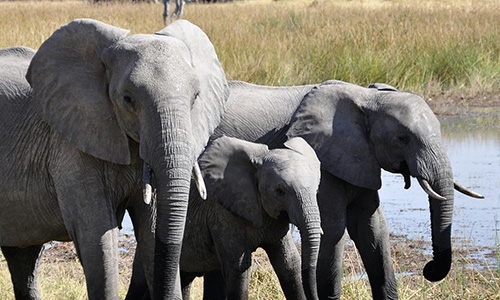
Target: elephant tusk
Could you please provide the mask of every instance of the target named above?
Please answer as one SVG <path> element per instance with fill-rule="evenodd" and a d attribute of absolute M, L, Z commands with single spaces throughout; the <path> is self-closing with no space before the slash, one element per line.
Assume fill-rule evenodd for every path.
<path fill-rule="evenodd" d="M 434 191 L 428 182 L 428 181 L 419 177 L 418 176 L 418 181 L 423 190 L 431 197 L 438 200 L 446 200 L 446 198 L 440 195 Z"/>
<path fill-rule="evenodd" d="M 481 199 L 484 199 L 484 196 L 466 188 L 458 183 L 457 181 L 453 180 L 454 184 L 454 188 L 458 191 L 468 196 Z"/>
<path fill-rule="evenodd" d="M 206 200 L 207 198 L 207 192 L 206 188 L 200 168 L 198 162 L 196 162 L 193 167 L 193 171 L 192 171 L 195 182 L 200 196 L 203 200 Z"/>
<path fill-rule="evenodd" d="M 323 235 L 324 235 L 324 232 L 321 226 L 320 229 L 320 234 Z"/>
<path fill-rule="evenodd" d="M 151 175 L 151 170 L 147 163 L 144 163 L 143 168 L 143 198 L 144 202 L 148 205 L 151 203 L 152 195 Z"/>

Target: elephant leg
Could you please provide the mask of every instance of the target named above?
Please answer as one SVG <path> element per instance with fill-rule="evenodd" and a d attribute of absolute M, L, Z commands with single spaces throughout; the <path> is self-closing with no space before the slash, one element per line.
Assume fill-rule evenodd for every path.
<path fill-rule="evenodd" d="M 106 231 L 102 235 L 98 236 L 90 234 L 77 234 L 74 241 L 77 252 L 85 274 L 89 299 L 116 299 L 118 292 L 118 262 L 117 258 L 118 238 L 118 230 L 116 226 L 115 228 Z"/>
<path fill-rule="evenodd" d="M 118 227 L 116 213 L 117 193 L 107 181 L 106 176 L 111 177 L 111 175 L 102 173 L 101 165 L 95 166 L 100 163 L 90 156 L 77 152 L 70 155 L 61 157 L 62 161 L 56 166 L 53 172 L 54 183 L 65 225 L 69 235 L 73 241 L 85 274 L 89 299 L 115 299 L 118 295 Z"/>
<path fill-rule="evenodd" d="M 263 248 L 266 252 L 275 271 L 280 281 L 281 286 L 287 299 L 306 299 L 302 283 L 301 268 L 301 257 L 291 235 L 290 230 L 286 235 L 275 244 L 265 245 Z"/>
<path fill-rule="evenodd" d="M 147 291 L 152 292 L 153 281 L 154 257 L 154 252 L 155 238 L 153 228 L 153 221 L 155 216 L 154 207 L 155 203 L 153 202 L 149 204 L 144 203 L 142 191 L 141 189 L 134 198 L 133 203 L 127 208 L 134 228 L 134 232 L 137 243 L 136 253 L 135 253 L 132 278 L 130 285 L 129 293 L 142 290 L 142 294 Z M 132 297 L 129 299 L 138 299 L 133 297 Z"/>
<path fill-rule="evenodd" d="M 320 299 L 341 299 L 341 288 L 344 246 L 345 246 L 345 229 L 342 233 L 333 233 L 329 234 L 325 233 L 322 237 L 318 262 L 318 270 L 317 274 L 318 288 L 318 295 Z"/>
<path fill-rule="evenodd" d="M 243 270 L 232 267 L 225 268 L 224 275 L 225 280 L 226 284 L 227 294 L 227 299 L 244 300 L 248 300 L 248 293 L 251 270 L 250 266 Z M 251 253 L 250 255 L 250 261 L 251 259 Z"/>
<path fill-rule="evenodd" d="M 151 299 L 146 278 L 141 260 L 141 257 L 139 247 L 137 247 L 136 252 L 134 256 L 133 266 L 131 279 L 128 291 L 125 300 L 133 300 L 140 299 L 144 300 Z"/>
<path fill-rule="evenodd" d="M 347 183 L 331 175 L 330 173 L 322 171 L 320 186 L 318 192 L 318 204 L 320 209 L 321 219 L 321 226 L 324 232 L 321 238 L 317 269 L 318 295 L 320 299 L 340 299 L 341 295 L 342 265 L 345 241 L 346 215 L 346 208 L 349 195 Z"/>
<path fill-rule="evenodd" d="M 347 227 L 349 235 L 353 239 L 363 261 L 371 286 L 374 299 L 398 299 L 397 288 L 392 263 L 388 230 L 386 221 L 381 208 L 377 191 L 365 190 L 356 197 L 356 201 L 350 204 L 347 209 Z"/>
<path fill-rule="evenodd" d="M 176 17 L 180 19 L 182 19 L 183 13 L 183 7 L 184 5 L 183 0 L 176 0 L 176 9 L 174 15 Z"/>
<path fill-rule="evenodd" d="M 164 6 L 163 19 L 165 26 L 167 23 L 167 21 L 170 16 L 170 0 L 163 0 Z"/>
<path fill-rule="evenodd" d="M 216 243 L 216 250 L 222 266 L 224 278 L 226 285 L 227 295 L 227 299 L 242 300 L 248 299 L 248 292 L 252 258 L 252 253 L 246 249 L 244 249 L 244 243 L 241 243 L 241 249 L 234 248 L 225 250 L 224 243 Z"/>
<path fill-rule="evenodd" d="M 174 19 L 176 18 L 179 12 L 179 4 L 178 0 L 175 0 L 175 9 L 173 13 L 172 14 L 171 18 Z"/>
<path fill-rule="evenodd" d="M 222 271 L 218 270 L 209 272 L 204 275 L 203 294 L 203 300 L 225 300 L 227 296 L 226 284 L 224 278 Z"/>
<path fill-rule="evenodd" d="M 23 299 L 30 300 L 37 300 L 41 299 L 38 287 L 38 270 L 43 250 L 43 245 L 37 245 L 24 248 L 12 247 L 1 247 L 3 254 L 7 261 L 13 284 L 15 296 L 17 300 Z"/>

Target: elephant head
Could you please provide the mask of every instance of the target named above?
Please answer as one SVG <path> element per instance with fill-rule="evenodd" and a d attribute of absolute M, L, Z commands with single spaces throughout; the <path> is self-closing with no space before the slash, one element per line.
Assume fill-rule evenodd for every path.
<path fill-rule="evenodd" d="M 367 88 L 337 81 L 331 81 L 318 86 L 305 96 L 300 106 L 293 116 L 287 137 L 301 136 L 314 148 L 322 164 L 322 169 L 354 185 L 369 189 L 376 190 L 381 187 L 380 173 L 382 168 L 390 172 L 403 174 L 405 181 L 405 188 L 409 188 L 411 183 L 410 177 L 416 177 L 425 191 L 429 194 L 434 260 L 428 263 L 424 269 L 424 275 L 428 280 L 435 281 L 443 279 L 449 271 L 451 264 L 451 230 L 454 196 L 454 183 L 451 166 L 441 141 L 440 124 L 436 117 L 422 98 L 414 94 L 400 91 L 386 84 L 375 84 Z"/>
<path fill-rule="evenodd" d="M 129 164 L 140 158 L 152 168 L 157 182 L 157 210 L 154 285 L 154 297 L 162 299 L 164 295 L 170 299 L 174 289 L 186 214 L 191 175 L 194 163 L 220 120 L 228 94 L 226 78 L 213 47 L 207 36 L 196 26 L 186 21 L 177 21 L 165 28 L 162 35 L 139 34 L 127 36 L 128 31 L 89 19 L 74 20 L 59 29 L 42 44 L 31 63 L 26 77 L 33 89 L 34 105 L 44 120 L 60 132 L 80 150 L 97 158 L 119 164 Z"/>
<path fill-rule="evenodd" d="M 291 138 L 285 144 L 286 149 L 277 149 L 269 150 L 267 146 L 248 142 L 234 138 L 222 137 L 212 143 L 201 157 L 199 163 L 207 183 L 208 197 L 214 199 L 231 212 L 258 227 L 263 226 L 263 213 L 277 219 L 281 215 L 297 226 L 301 232 L 302 246 L 302 275 L 305 291 L 309 299 L 317 299 L 316 278 L 316 265 L 318 256 L 321 231 L 319 209 L 317 204 L 316 195 L 320 178 L 320 164 L 313 149 L 301 138 Z"/>

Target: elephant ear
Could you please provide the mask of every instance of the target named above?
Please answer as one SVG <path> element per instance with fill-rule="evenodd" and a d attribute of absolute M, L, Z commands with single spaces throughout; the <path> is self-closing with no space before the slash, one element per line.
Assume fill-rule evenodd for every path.
<path fill-rule="evenodd" d="M 306 95 L 292 118 L 287 134 L 288 138 L 300 136 L 305 139 L 315 151 L 321 162 L 321 169 L 326 171 L 354 185 L 375 190 L 381 188 L 380 167 L 369 142 L 366 117 L 363 111 L 363 107 L 372 93 L 368 89 L 341 82 L 319 85 L 314 88 Z"/>
<path fill-rule="evenodd" d="M 369 84 L 369 88 L 373 88 L 378 90 L 379 91 L 399 91 L 399 90 L 392 86 L 387 84 L 381 83 L 380 83 Z"/>
<path fill-rule="evenodd" d="M 263 158 L 269 150 L 265 145 L 252 143 L 233 138 L 225 137 L 221 137 L 212 142 L 200 158 L 199 164 L 202 171 L 207 188 L 209 199 L 214 199 L 233 214 L 244 219 L 249 222 L 258 227 L 262 227 L 262 206 L 256 177 L 257 167 L 261 165 Z"/>
<path fill-rule="evenodd" d="M 225 103 L 229 95 L 229 88 L 224 71 L 215 51 L 214 47 L 206 34 L 197 26 L 185 20 L 178 20 L 173 22 L 155 34 L 168 36 L 176 38 L 184 42 L 190 51 L 192 64 L 195 73 L 198 77 L 200 85 L 200 90 L 191 112 L 191 117 L 193 129 L 193 135 L 197 140 L 195 143 L 195 153 L 198 155 L 202 152 L 214 130 L 219 125 L 222 115 L 225 111 Z"/>
<path fill-rule="evenodd" d="M 118 125 L 112 104 L 108 97 L 106 74 L 106 69 L 100 58 L 100 54 L 108 47 L 127 35 L 129 31 L 115 27 L 91 19 L 81 19 L 73 21 L 57 30 L 43 43 L 31 62 L 26 77 L 32 87 L 35 106 L 45 121 L 54 127 L 60 132 L 72 143 L 82 151 L 101 159 L 122 164 L 129 164 L 131 160 L 128 139 L 125 133 Z"/>
<path fill-rule="evenodd" d="M 299 137 L 293 137 L 295 138 L 291 138 L 284 143 L 284 146 L 289 149 L 297 152 L 306 157 L 308 164 L 315 170 L 320 170 L 320 162 L 314 150 L 303 138 Z"/>

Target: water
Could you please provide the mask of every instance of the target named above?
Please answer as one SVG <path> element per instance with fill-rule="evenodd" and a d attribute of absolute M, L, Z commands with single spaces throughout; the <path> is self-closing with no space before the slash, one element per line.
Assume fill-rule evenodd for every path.
<path fill-rule="evenodd" d="M 500 108 L 483 111 L 471 111 L 471 114 L 481 115 L 472 117 L 440 117 L 443 138 L 453 169 L 455 179 L 463 185 L 483 195 L 486 199 L 480 200 L 468 197 L 458 192 L 455 193 L 455 205 L 452 232 L 454 249 L 469 249 L 467 258 L 474 258 L 495 266 L 496 260 L 492 255 L 500 240 Z M 412 186 L 409 190 L 405 190 L 402 176 L 384 172 L 382 174 L 383 186 L 380 192 L 381 203 L 390 229 L 390 234 L 401 235 L 410 239 L 422 240 L 430 243 L 431 239 L 429 205 L 426 194 L 422 191 L 417 181 L 412 178 Z M 130 219 L 126 214 L 122 231 L 129 234 L 134 233 Z M 431 251 L 430 244 L 426 250 L 430 255 Z M 296 240 L 301 241 L 296 230 Z"/>

